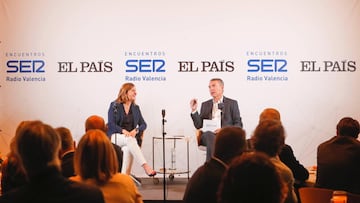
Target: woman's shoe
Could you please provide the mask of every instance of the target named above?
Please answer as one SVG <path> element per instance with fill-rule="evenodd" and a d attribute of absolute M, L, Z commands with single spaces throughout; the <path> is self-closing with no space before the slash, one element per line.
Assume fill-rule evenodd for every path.
<path fill-rule="evenodd" d="M 150 177 L 152 177 L 156 175 L 156 171 L 151 168 L 147 163 L 143 164 L 142 166 L 144 169 L 146 174 Z"/>
<path fill-rule="evenodd" d="M 157 174 L 156 171 L 152 171 L 150 174 L 146 174 L 150 177 L 152 177 L 156 175 Z"/>

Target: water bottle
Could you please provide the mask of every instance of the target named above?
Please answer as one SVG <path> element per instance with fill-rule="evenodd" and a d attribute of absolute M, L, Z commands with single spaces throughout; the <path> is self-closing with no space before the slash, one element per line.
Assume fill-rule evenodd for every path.
<path fill-rule="evenodd" d="M 346 191 L 333 191 L 333 195 L 331 201 L 331 203 L 347 203 L 347 195 Z"/>
<path fill-rule="evenodd" d="M 176 152 L 175 148 L 171 148 L 171 169 L 176 169 Z"/>

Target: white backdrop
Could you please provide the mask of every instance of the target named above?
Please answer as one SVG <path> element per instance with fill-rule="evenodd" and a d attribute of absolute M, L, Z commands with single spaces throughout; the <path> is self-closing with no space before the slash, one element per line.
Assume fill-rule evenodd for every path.
<path fill-rule="evenodd" d="M 357 89 L 360 85 L 359 65 L 360 61 L 360 4 L 358 0 L 282 1 L 242 0 L 210 1 L 206 0 L 192 1 L 92 1 L 0 0 L 0 47 L 1 55 L 0 92 L 1 96 L 0 105 L 0 151 L 3 156 L 9 151 L 9 143 L 19 122 L 23 120 L 39 119 L 55 127 L 64 126 L 71 130 L 76 141 L 83 135 L 85 119 L 94 113 L 107 119 L 107 112 L 110 102 L 116 98 L 120 86 L 125 82 L 134 82 L 138 92 L 137 101 L 148 125 L 142 149 L 147 160 L 152 163 L 152 137 L 162 136 L 161 119 L 161 110 L 166 109 L 165 130 L 168 136 L 183 135 L 189 139 L 191 173 L 205 161 L 204 152 L 198 150 L 195 140 L 195 131 L 190 116 L 189 100 L 197 97 L 201 102 L 210 98 L 207 86 L 210 78 L 219 77 L 225 81 L 225 95 L 238 101 L 245 129 L 249 138 L 257 123 L 259 114 L 265 107 L 274 107 L 280 110 L 287 133 L 286 142 L 292 146 L 297 157 L 306 167 L 316 164 L 316 146 L 335 134 L 335 127 L 339 119 L 347 115 L 360 120 L 360 93 Z M 184 142 L 177 145 L 177 168 L 184 168 L 186 161 Z M 161 147 L 158 142 L 155 149 L 155 169 L 159 168 L 162 161 L 159 151 Z M 136 164 L 133 172 L 140 176 L 145 175 Z M 144 77 L 156 77 L 161 80 L 144 80 Z M 139 72 L 139 60 L 143 60 L 141 70 L 146 72 Z M 263 71 L 257 68 L 263 59 Z M 282 80 L 265 80 L 269 77 Z M 155 59 L 155 70 L 151 65 Z M 129 79 L 139 78 L 136 82 Z"/>

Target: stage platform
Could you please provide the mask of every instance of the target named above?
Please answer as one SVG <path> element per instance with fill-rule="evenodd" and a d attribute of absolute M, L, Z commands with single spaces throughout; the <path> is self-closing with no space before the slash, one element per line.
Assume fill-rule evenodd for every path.
<path fill-rule="evenodd" d="M 145 203 L 157 203 L 164 202 L 163 181 L 163 177 L 159 175 L 157 175 L 155 180 L 152 178 L 141 178 L 141 185 L 137 187 L 139 191 L 142 195 L 144 202 Z M 188 179 L 186 178 L 176 178 L 176 177 L 172 180 L 170 180 L 167 176 L 165 181 L 166 185 L 166 193 L 165 198 L 166 196 L 166 202 L 171 203 L 179 203 L 183 202 L 182 200 Z"/>

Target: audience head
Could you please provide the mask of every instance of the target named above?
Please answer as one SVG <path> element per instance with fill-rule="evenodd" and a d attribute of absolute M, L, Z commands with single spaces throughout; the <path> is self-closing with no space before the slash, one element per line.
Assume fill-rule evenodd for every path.
<path fill-rule="evenodd" d="M 217 159 L 218 158 L 226 163 L 229 163 L 234 157 L 239 155 L 246 150 L 246 140 L 245 131 L 241 128 L 239 127 L 229 126 L 221 129 L 217 135 L 215 139 L 215 146 L 214 155 Z"/>
<path fill-rule="evenodd" d="M 59 128 L 55 128 L 56 132 L 57 132 L 61 139 L 61 149 L 60 151 L 61 155 L 68 151 L 74 150 L 75 149 L 74 142 L 72 135 L 69 129 L 64 127 L 57 127 Z"/>
<path fill-rule="evenodd" d="M 21 165 L 24 169 L 28 177 L 31 179 L 31 177 L 39 175 L 46 169 L 52 167 L 57 167 L 60 171 L 60 161 L 58 157 L 59 152 L 61 143 L 60 137 L 52 127 L 38 120 L 33 121 L 28 121 L 21 123 L 16 133 L 14 143 L 15 154 L 19 157 Z"/>
<path fill-rule="evenodd" d="M 91 115 L 93 116 L 88 117 L 85 123 L 85 131 L 91 130 L 94 129 L 98 129 L 104 131 L 105 133 L 107 129 L 104 119 L 102 117 L 95 115 Z"/>
<path fill-rule="evenodd" d="M 283 127 L 280 121 L 276 120 L 264 120 L 260 122 L 256 128 L 252 137 L 252 140 L 255 151 L 259 151 L 265 153 L 271 157 L 273 157 L 279 154 L 281 150 L 285 143 L 285 132 Z"/>
<path fill-rule="evenodd" d="M 80 140 L 77 148 L 75 152 L 74 163 L 75 173 L 79 175 L 83 180 L 90 179 L 95 179 L 98 185 L 106 183 L 112 176 L 118 172 L 118 163 L 115 151 L 110 141 L 106 135 L 104 131 L 97 129 L 92 129 L 94 130 L 89 130 L 84 134 Z"/>
<path fill-rule="evenodd" d="M 20 158 L 16 156 L 15 151 L 15 144 L 16 144 L 15 140 L 17 136 L 25 125 L 25 124 L 29 122 L 30 121 L 23 121 L 19 123 L 15 132 L 15 136 L 11 139 L 10 146 L 10 151 L 8 155 L 8 157 L 15 157 L 13 158 L 17 159 Z"/>
<path fill-rule="evenodd" d="M 262 120 L 267 120 L 271 119 L 280 121 L 281 119 L 280 114 L 278 110 L 273 108 L 267 108 L 263 110 L 259 117 L 259 122 L 264 121 Z"/>
<path fill-rule="evenodd" d="M 116 101 L 120 103 L 125 103 L 131 100 L 130 99 L 129 97 L 128 99 L 128 92 L 134 88 L 135 88 L 135 85 L 132 83 L 124 83 L 120 89 Z"/>
<path fill-rule="evenodd" d="M 287 189 L 285 183 L 284 184 L 276 168 L 267 155 L 257 152 L 252 153 L 245 153 L 238 157 L 237 157 L 232 161 L 224 175 L 222 182 L 220 185 L 218 193 L 218 202 L 223 203 L 230 203 L 234 202 L 243 203 L 279 203 L 283 202 L 286 196 Z"/>
<path fill-rule="evenodd" d="M 348 136 L 356 138 L 358 138 L 360 128 L 359 126 L 359 122 L 356 120 L 350 117 L 344 117 L 338 122 L 337 127 L 337 135 L 344 136 Z"/>

